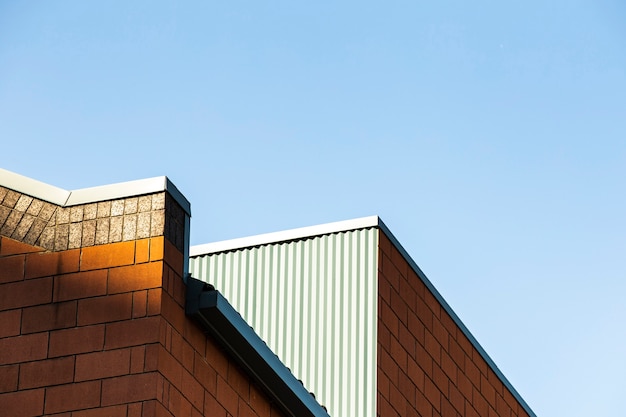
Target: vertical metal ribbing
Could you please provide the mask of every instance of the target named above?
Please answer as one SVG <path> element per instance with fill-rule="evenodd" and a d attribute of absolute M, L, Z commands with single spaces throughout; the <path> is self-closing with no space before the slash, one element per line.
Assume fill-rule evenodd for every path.
<path fill-rule="evenodd" d="M 328 410 L 332 417 L 366 416 L 374 417 L 376 413 L 377 273 L 378 228 L 370 228 L 330 234 L 283 243 L 271 244 L 214 254 L 192 257 L 190 266 L 193 276 L 211 283 L 221 292 L 268 345 Z"/>

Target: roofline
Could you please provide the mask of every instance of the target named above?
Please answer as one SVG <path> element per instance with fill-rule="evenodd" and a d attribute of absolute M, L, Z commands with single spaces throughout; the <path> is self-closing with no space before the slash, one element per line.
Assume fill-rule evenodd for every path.
<path fill-rule="evenodd" d="M 268 244 L 285 242 L 323 235 L 379 226 L 381 222 L 379 216 L 369 216 L 355 219 L 293 229 L 227 240 L 198 245 L 190 247 L 190 257 L 229 251 Z"/>
<path fill-rule="evenodd" d="M 289 415 L 293 416 L 316 417 L 328 417 L 328 413 L 315 399 L 271 350 L 232 306 L 221 293 L 205 282 L 194 278 L 189 278 L 187 283 L 186 308 L 186 314 L 194 318 L 207 331 L 212 334 L 235 359 L 262 387 L 275 403 Z"/>
<path fill-rule="evenodd" d="M 500 370 L 495 363 L 427 277 L 378 215 L 355 219 L 271 233 L 229 240 L 194 246 L 190 247 L 190 257 L 206 255 L 268 244 L 279 243 L 309 238 L 322 235 L 372 227 L 377 227 L 385 234 L 445 310 L 498 377 L 524 409 L 532 417 L 537 416 Z"/>
<path fill-rule="evenodd" d="M 190 203 L 172 182 L 165 176 L 156 177 L 100 186 L 68 191 L 10 171 L 0 168 L 0 186 L 5 187 L 54 204 L 59 206 L 66 207 L 97 202 L 167 191 L 177 202 L 190 217 L 191 214 Z"/>
<path fill-rule="evenodd" d="M 536 417 L 535 413 L 517 391 L 500 370 L 495 363 L 466 326 L 453 310 L 443 297 L 403 247 L 383 221 L 379 218 L 379 226 L 381 231 L 388 237 L 391 242 L 398 250 L 425 285 L 463 333 L 485 361 L 528 414 L 531 417 Z"/>

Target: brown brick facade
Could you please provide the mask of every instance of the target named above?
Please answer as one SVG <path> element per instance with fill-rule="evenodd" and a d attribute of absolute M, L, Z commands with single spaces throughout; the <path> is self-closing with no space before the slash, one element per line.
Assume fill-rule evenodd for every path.
<path fill-rule="evenodd" d="M 528 417 L 526 412 L 437 300 L 391 241 L 381 231 L 379 244 L 378 355 L 378 417 L 412 416 L 429 417 L 441 416 L 448 417 Z"/>
<path fill-rule="evenodd" d="M 181 208 L 164 193 L 86 205 L 79 209 L 58 207 L 3 188 L 0 196 L 0 417 L 60 416 L 67 417 L 191 417 L 195 416 L 238 417 L 268 417 L 281 415 L 227 354 L 184 313 L 185 293 L 183 265 Z M 93 219 L 87 216 L 87 207 L 95 213 Z M 131 207 L 129 212 L 124 211 L 128 200 Z"/>
<path fill-rule="evenodd" d="M 266 394 L 271 395 L 290 414 L 300 415 L 284 397 L 301 389 L 309 402 L 312 398 L 284 366 L 292 381 L 272 379 L 278 367 L 259 372 L 260 364 L 271 362 L 273 352 L 256 362 L 244 360 L 259 351 L 242 349 L 264 344 L 241 340 L 241 329 L 250 329 L 241 317 L 218 304 L 188 309 L 189 317 L 185 315 L 186 291 L 183 276 L 187 268 L 189 203 L 169 188 L 144 194 L 86 203 L 84 198 L 72 200 L 77 205 L 61 206 L 0 186 L 0 417 L 54 416 L 59 417 L 274 417 L 284 415 Z M 376 412 L 378 417 L 529 417 L 530 410 L 417 267 L 381 222 L 379 222 L 376 366 Z M 264 386 L 263 392 L 250 376 Z"/>

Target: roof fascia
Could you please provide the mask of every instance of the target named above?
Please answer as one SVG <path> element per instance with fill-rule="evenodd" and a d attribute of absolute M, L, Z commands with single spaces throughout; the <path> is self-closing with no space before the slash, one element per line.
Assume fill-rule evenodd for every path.
<path fill-rule="evenodd" d="M 188 215 L 191 215 L 190 203 L 170 180 L 164 176 L 81 189 L 70 191 L 65 190 L 0 168 L 0 185 L 42 200 L 64 207 L 142 195 L 166 191 L 172 196 Z"/>
<path fill-rule="evenodd" d="M 65 206 L 71 194 L 69 191 L 53 186 L 7 170 L 0 168 L 0 185 L 42 200 L 61 206 Z"/>
<path fill-rule="evenodd" d="M 349 220 L 336 222 L 313 226 L 294 229 L 228 240 L 193 246 L 190 249 L 190 256 L 198 256 L 240 249 L 268 244 L 279 243 L 335 233 L 378 226 L 380 221 L 379 216 L 370 216 Z"/>
<path fill-rule="evenodd" d="M 236 360 L 264 389 L 270 396 L 288 415 L 310 417 L 328 417 L 328 413 L 322 407 L 269 348 L 240 315 L 219 292 L 204 282 L 190 277 L 187 282 L 186 314 L 198 321 L 202 327 L 214 336 Z"/>

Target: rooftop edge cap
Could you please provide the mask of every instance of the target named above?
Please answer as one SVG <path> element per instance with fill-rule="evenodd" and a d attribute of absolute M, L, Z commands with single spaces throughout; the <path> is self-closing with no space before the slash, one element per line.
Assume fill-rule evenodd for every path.
<path fill-rule="evenodd" d="M 0 185 L 23 193 L 60 206 L 64 206 L 69 198 L 71 193 L 68 191 L 12 172 L 4 169 L 0 168 Z"/>
<path fill-rule="evenodd" d="M 284 242 L 328 234 L 372 227 L 381 227 L 382 221 L 378 215 L 365 217 L 313 226 L 305 227 L 258 235 L 198 245 L 194 246 L 190 248 L 190 256 L 197 256 L 243 248 L 275 243 Z"/>
<path fill-rule="evenodd" d="M 70 206 L 108 200 L 167 191 L 177 202 L 190 217 L 191 213 L 190 203 L 172 182 L 165 176 L 151 178 L 68 191 L 0 168 L 0 185 L 42 200 L 61 206 Z"/>

